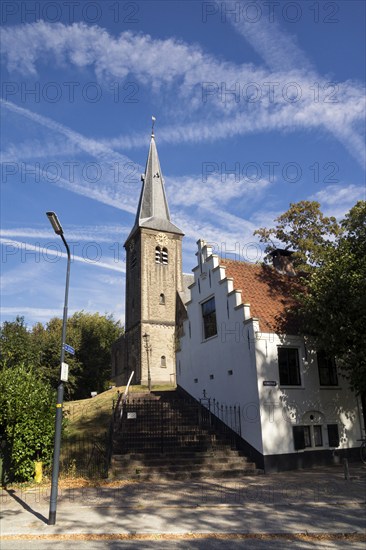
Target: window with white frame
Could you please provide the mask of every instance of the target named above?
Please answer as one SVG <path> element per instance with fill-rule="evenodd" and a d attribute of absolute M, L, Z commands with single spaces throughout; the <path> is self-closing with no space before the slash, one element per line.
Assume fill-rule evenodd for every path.
<path fill-rule="evenodd" d="M 317 359 L 319 375 L 319 382 L 321 386 L 338 386 L 338 379 L 336 366 L 334 358 L 327 356 L 322 350 L 317 353 Z"/>
<path fill-rule="evenodd" d="M 278 347 L 278 355 L 279 375 L 280 385 L 284 385 L 293 386 L 301 385 L 300 369 L 299 356 L 299 352 L 298 348 L 290 347 Z"/>
<path fill-rule="evenodd" d="M 317 447 L 323 447 L 323 432 L 322 425 L 304 425 L 302 426 L 293 426 L 293 434 L 294 446 L 295 450 L 300 450 L 308 448 Z"/>

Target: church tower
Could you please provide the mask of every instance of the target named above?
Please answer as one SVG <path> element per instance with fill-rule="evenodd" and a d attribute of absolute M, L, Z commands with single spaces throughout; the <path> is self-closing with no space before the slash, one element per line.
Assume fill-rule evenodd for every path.
<path fill-rule="evenodd" d="M 125 384 L 130 372 L 135 371 L 133 383 L 147 385 L 151 384 L 168 383 L 175 384 L 175 337 L 177 297 L 182 290 L 182 244 L 183 232 L 171 222 L 162 173 L 156 146 L 154 133 L 152 132 L 145 172 L 142 176 L 142 188 L 134 225 L 124 245 L 126 250 L 126 288 L 125 329 L 124 342 L 121 350 L 123 357 L 123 367 L 118 369 L 120 376 L 114 378 Z"/>

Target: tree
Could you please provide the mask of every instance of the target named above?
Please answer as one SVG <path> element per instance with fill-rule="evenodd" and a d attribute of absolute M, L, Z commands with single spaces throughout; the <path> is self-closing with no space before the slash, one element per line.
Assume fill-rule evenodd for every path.
<path fill-rule="evenodd" d="M 106 390 L 111 374 L 111 345 L 121 334 L 122 328 L 119 322 L 114 320 L 112 315 L 89 314 L 83 311 L 75 312 L 68 320 L 66 337 L 67 341 L 75 350 L 75 355 L 67 354 L 66 361 L 69 365 L 69 379 L 65 386 L 65 397 L 69 399 L 89 397 L 91 391 L 100 392 Z M 51 382 L 53 387 L 56 387 L 59 379 L 60 363 L 60 351 L 62 327 L 62 319 L 53 317 L 44 327 L 40 324 L 35 325 L 32 332 L 33 345 L 38 351 L 41 369 Z"/>
<path fill-rule="evenodd" d="M 107 389 L 107 385 L 110 380 L 111 374 L 111 347 L 113 342 L 121 335 L 122 331 L 120 323 L 114 320 L 112 315 L 89 314 L 84 312 L 77 312 L 72 317 L 69 322 L 71 330 L 78 332 L 78 346 L 76 350 L 76 357 L 82 366 L 78 380 L 78 384 L 75 394 L 76 399 L 89 396 L 91 391 L 101 392 Z"/>
<path fill-rule="evenodd" d="M 22 481 L 32 479 L 34 472 L 34 460 L 40 460 L 47 465 L 51 464 L 53 446 L 55 407 L 55 395 L 48 382 L 43 378 L 38 370 L 29 365 L 13 365 L 2 368 L 0 372 L 0 432 L 6 446 L 1 448 L 4 455 L 6 471 L 11 480 Z"/>
<path fill-rule="evenodd" d="M 290 209 L 276 219 L 278 225 L 271 229 L 261 228 L 255 232 L 262 242 L 270 243 L 267 247 L 267 251 L 273 250 L 272 236 L 295 251 L 294 258 L 297 268 L 307 272 L 306 276 L 301 278 L 304 291 L 295 295 L 298 305 L 295 310 L 303 334 L 312 337 L 315 347 L 335 357 L 343 375 L 349 380 L 351 388 L 361 395 L 366 415 L 366 225 L 366 201 L 360 201 L 354 206 L 339 225 L 333 217 L 327 218 L 321 213 L 319 203 L 306 201 L 290 205 Z"/>
<path fill-rule="evenodd" d="M 283 247 L 287 249 L 291 248 L 294 252 L 291 258 L 294 268 L 306 272 L 311 271 L 312 267 L 320 264 L 325 253 L 329 249 L 333 247 L 335 238 L 341 234 L 342 230 L 335 217 L 325 217 L 321 211 L 319 202 L 313 201 L 302 201 L 290 204 L 290 208 L 284 213 L 276 218 L 277 225 L 273 228 L 260 228 L 253 233 L 260 237 L 260 242 L 266 243 L 265 251 L 267 254 L 279 247 Z"/>
<path fill-rule="evenodd" d="M 35 352 L 31 342 L 31 336 L 25 324 L 24 317 L 17 316 L 15 321 L 9 322 L 7 321 L 3 323 L 0 329 L 0 368 L 11 367 L 23 363 L 26 365 L 33 362 Z"/>
<path fill-rule="evenodd" d="M 341 369 L 350 382 L 351 387 L 361 395 L 366 393 L 366 233 L 366 201 L 359 201 L 350 211 L 341 225 L 343 232 L 332 247 L 326 250 L 321 267 L 315 270 L 307 282 L 307 291 L 298 297 L 301 306 L 299 312 L 303 332 L 312 336 L 319 348 L 323 349 L 330 355 L 337 356 L 337 361 Z"/>
<path fill-rule="evenodd" d="M 34 347 L 38 350 L 39 366 L 44 375 L 50 382 L 53 388 L 57 387 L 59 381 L 60 371 L 60 360 L 62 329 L 62 319 L 54 317 L 44 327 L 40 322 L 34 326 L 32 332 L 32 338 Z M 71 345 L 76 351 L 76 355 L 68 355 L 65 359 L 69 366 L 69 377 L 68 381 L 65 385 L 65 399 L 72 399 L 78 387 L 78 382 L 83 366 L 77 356 L 80 345 L 80 339 L 77 331 L 72 322 L 68 319 L 67 328 L 67 343 Z"/>
<path fill-rule="evenodd" d="M 65 399 L 89 397 L 91 391 L 104 391 L 107 387 L 111 374 L 111 345 L 121 334 L 123 330 L 119 322 L 114 320 L 112 315 L 89 314 L 81 311 L 68 318 L 66 340 L 75 350 L 75 355 L 66 354 L 66 361 L 69 365 L 69 379 L 65 386 Z M 6 322 L 1 326 L 0 339 L 2 347 L 1 352 L 1 368 L 23 364 L 37 368 L 55 389 L 59 380 L 62 325 L 62 319 L 54 317 L 45 326 L 40 323 L 35 324 L 31 331 L 28 331 L 23 318 L 19 317 L 13 322 Z"/>

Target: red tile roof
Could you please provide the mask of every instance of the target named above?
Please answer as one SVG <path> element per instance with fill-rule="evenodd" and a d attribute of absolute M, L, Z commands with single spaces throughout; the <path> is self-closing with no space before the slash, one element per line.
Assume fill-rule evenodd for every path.
<path fill-rule="evenodd" d="M 233 285 L 234 289 L 242 291 L 242 303 L 250 303 L 251 316 L 259 318 L 259 324 L 261 332 L 270 332 L 280 334 L 298 334 L 298 323 L 293 310 L 290 309 L 296 307 L 296 301 L 291 295 L 292 291 L 301 289 L 297 278 L 279 274 L 273 267 L 262 265 L 225 259 L 220 259 L 220 266 L 226 266 L 226 277 L 233 278 L 234 282 Z"/>

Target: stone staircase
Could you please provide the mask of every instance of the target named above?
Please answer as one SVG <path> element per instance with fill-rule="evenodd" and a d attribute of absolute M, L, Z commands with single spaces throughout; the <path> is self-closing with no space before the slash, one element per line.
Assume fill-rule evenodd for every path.
<path fill-rule="evenodd" d="M 117 412 L 113 435 L 113 448 L 110 471 L 110 477 L 117 479 L 155 480 L 170 479 L 188 479 L 238 477 L 263 473 L 254 463 L 249 461 L 242 451 L 236 449 L 235 438 L 229 430 L 214 428 L 211 414 L 196 401 L 184 398 L 176 391 L 145 394 L 133 394 L 124 408 L 122 419 L 118 410 Z"/>

